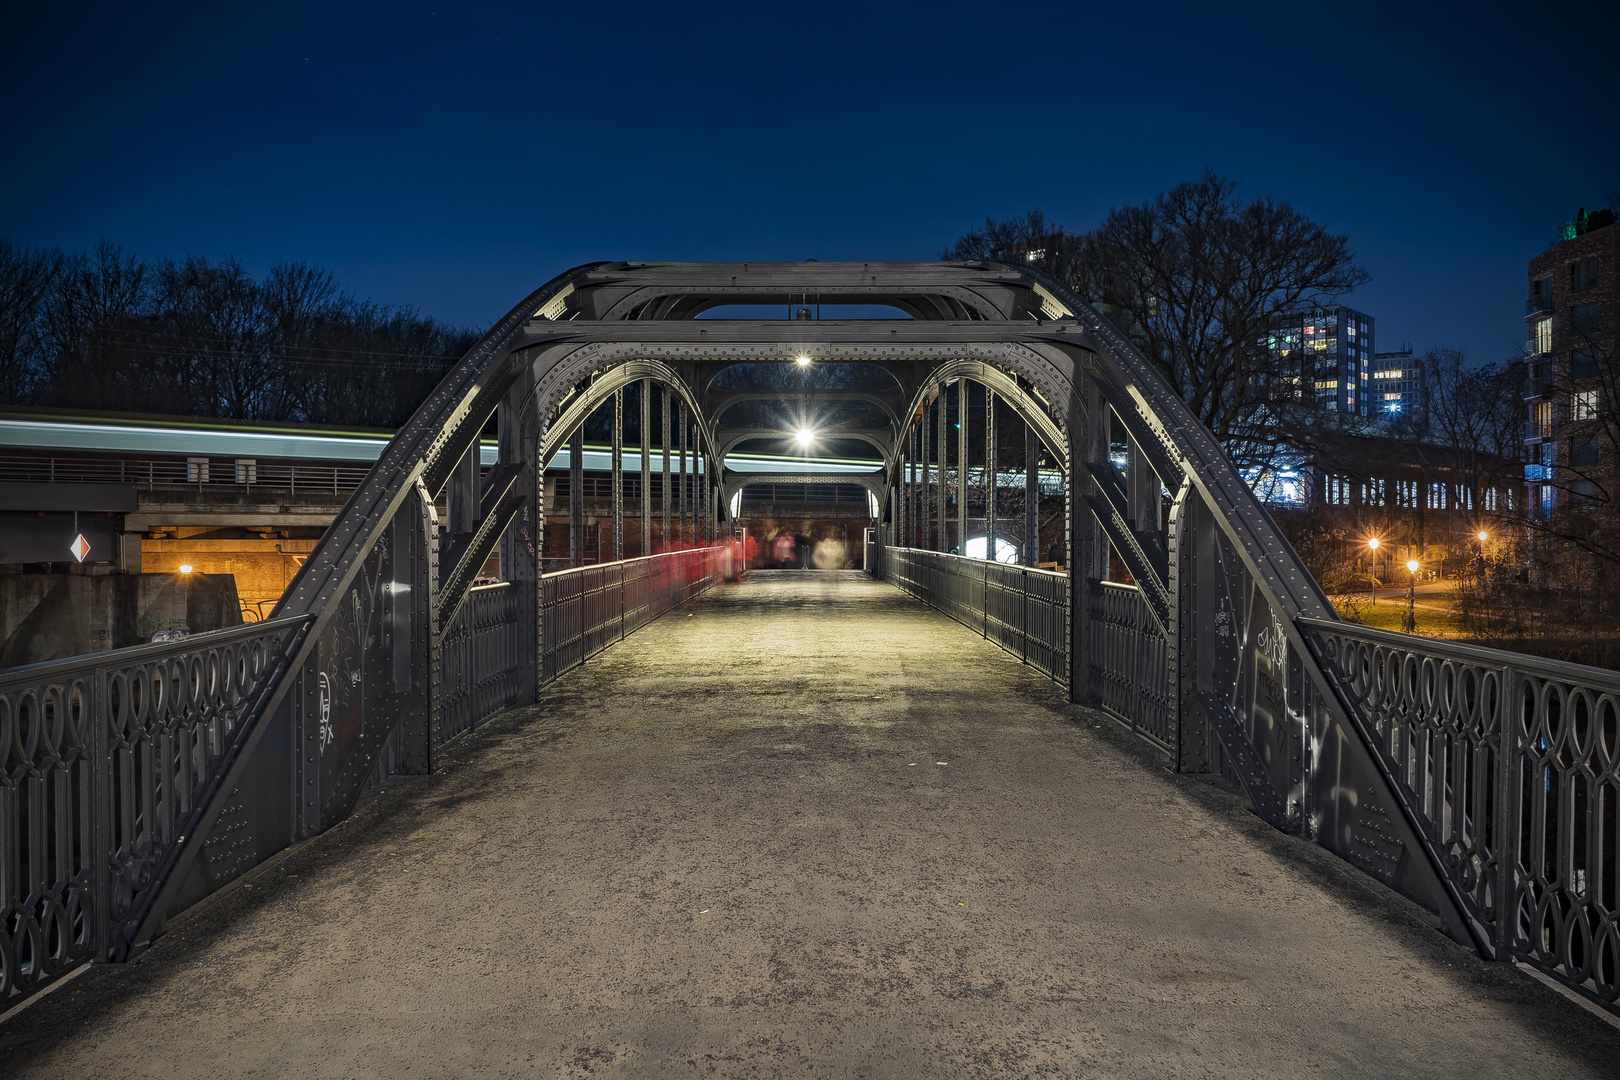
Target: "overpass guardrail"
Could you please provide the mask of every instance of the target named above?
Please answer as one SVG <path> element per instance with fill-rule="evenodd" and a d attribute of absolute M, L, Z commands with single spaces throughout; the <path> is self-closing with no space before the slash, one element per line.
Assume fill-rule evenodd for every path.
<path fill-rule="evenodd" d="M 1620 996 L 1620 672 L 1319 619 L 1297 619 L 1433 849 L 1469 915 L 1484 928 L 1497 958 L 1525 962 L 1613 1011 Z"/>
<path fill-rule="evenodd" d="M 88 959 L 122 960 L 132 948 L 149 891 L 181 849 L 234 758 L 241 754 L 261 699 L 282 675 L 312 617 L 299 615 L 201 634 L 178 640 L 24 667 L 0 673 L 0 1010 Z M 205 844 L 204 858 L 222 863 L 240 857 L 226 837 Z"/>

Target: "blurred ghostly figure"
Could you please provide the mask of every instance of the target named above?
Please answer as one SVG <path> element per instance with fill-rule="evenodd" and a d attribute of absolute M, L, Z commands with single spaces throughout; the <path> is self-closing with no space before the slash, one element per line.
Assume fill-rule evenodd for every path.
<path fill-rule="evenodd" d="M 815 544 L 812 556 L 812 562 L 815 568 L 823 570 L 845 569 L 848 565 L 848 555 L 846 546 L 841 540 L 825 539 Z"/>

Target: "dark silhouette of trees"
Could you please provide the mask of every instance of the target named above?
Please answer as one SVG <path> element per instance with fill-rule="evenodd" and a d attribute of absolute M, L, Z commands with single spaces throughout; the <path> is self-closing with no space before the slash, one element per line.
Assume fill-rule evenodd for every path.
<path fill-rule="evenodd" d="M 477 331 L 442 324 L 413 310 L 356 299 L 325 270 L 302 263 L 279 263 L 259 281 L 235 258 L 188 257 L 147 262 L 106 241 L 90 251 L 68 254 L 28 250 L 0 240 L 0 402 L 103 410 L 384 427 L 400 426 L 477 337 Z"/>
<path fill-rule="evenodd" d="M 1237 197 L 1235 183 L 1209 172 L 1146 201 L 1111 210 L 1093 231 L 1073 237 L 1036 211 L 970 231 L 944 250 L 941 257 L 954 260 L 990 259 L 1034 265 L 1061 278 L 1114 322 L 1163 374 L 1195 414 L 1222 441 L 1235 464 L 1244 469 L 1265 469 L 1274 463 L 1282 447 L 1298 443 L 1298 425 L 1327 423 L 1301 398 L 1301 371 L 1287 367 L 1268 347 L 1267 336 L 1284 313 L 1335 300 L 1371 279 L 1355 261 L 1347 237 L 1307 218 L 1288 203 L 1267 198 L 1246 202 Z"/>

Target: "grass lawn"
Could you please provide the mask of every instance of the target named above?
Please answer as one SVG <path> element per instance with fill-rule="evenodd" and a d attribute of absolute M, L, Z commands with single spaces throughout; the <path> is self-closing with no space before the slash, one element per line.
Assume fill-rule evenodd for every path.
<path fill-rule="evenodd" d="M 1348 599 L 1362 623 L 1370 627 L 1398 632 L 1402 631 L 1407 608 L 1407 597 L 1392 590 L 1381 590 L 1376 605 L 1369 603 L 1367 593 L 1354 594 Z M 1452 609 L 1452 596 L 1448 593 L 1431 593 L 1417 597 L 1415 611 L 1417 635 L 1438 637 L 1457 637 L 1460 633 L 1457 617 Z M 1343 606 L 1344 597 L 1336 596 L 1332 598 L 1342 617 L 1349 619 L 1352 613 Z"/>

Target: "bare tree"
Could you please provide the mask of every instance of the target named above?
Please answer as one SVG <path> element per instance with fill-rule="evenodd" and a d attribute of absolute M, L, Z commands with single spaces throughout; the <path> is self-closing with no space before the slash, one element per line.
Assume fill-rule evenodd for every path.
<path fill-rule="evenodd" d="M 0 238 L 0 403 L 25 404 L 32 402 L 47 375 L 45 314 L 47 301 L 56 284 L 63 261 L 59 252 L 27 249 Z"/>
<path fill-rule="evenodd" d="M 1284 313 L 1338 298 L 1371 279 L 1355 261 L 1346 238 L 1307 218 L 1287 203 L 1265 198 L 1246 203 L 1237 197 L 1235 183 L 1207 171 L 1199 180 L 1185 182 L 1147 202 L 1113 209 L 1093 232 L 1071 239 L 1037 212 L 972 231 L 945 250 L 945 256 L 1006 259 L 1011 252 L 1062 277 L 1120 327 L 1169 380 L 1196 415 L 1211 429 L 1240 468 L 1269 468 L 1283 446 L 1297 444 L 1300 424 L 1333 422 L 1304 418 L 1299 370 L 1282 370 L 1266 338 Z"/>
<path fill-rule="evenodd" d="M 238 260 L 191 256 L 148 263 L 110 243 L 73 255 L 32 251 L 0 239 L 0 401 L 78 408 L 393 427 L 402 424 L 479 335 L 474 331 L 444 324 L 409 309 L 357 300 L 340 288 L 329 272 L 300 262 L 277 265 L 259 283 Z"/>
<path fill-rule="evenodd" d="M 1421 406 L 1396 425 L 1395 435 L 1409 435 L 1413 453 L 1420 458 L 1434 448 L 1444 449 L 1448 460 L 1443 463 L 1468 484 L 1470 504 L 1483 515 L 1487 512 L 1487 491 L 1517 484 L 1513 473 L 1522 458 L 1522 363 L 1471 364 L 1462 350 L 1441 346 L 1429 350 L 1417 360 Z M 1508 514 L 1509 508 L 1503 505 L 1497 513 Z"/>
<path fill-rule="evenodd" d="M 166 380 L 151 377 L 139 342 L 143 316 L 150 308 L 152 292 L 150 268 L 134 255 L 105 240 L 90 252 L 68 255 L 46 305 L 48 387 L 40 397 L 45 403 L 114 410 L 152 409 L 171 395 Z"/>
<path fill-rule="evenodd" d="M 942 261 L 990 261 L 1031 265 L 1066 282 L 1076 281 L 1080 246 L 1078 239 L 1057 224 L 1048 220 L 1040 209 L 1034 209 L 1019 217 L 997 220 L 987 218 L 982 228 L 968 231 L 943 250 L 939 256 Z"/>

